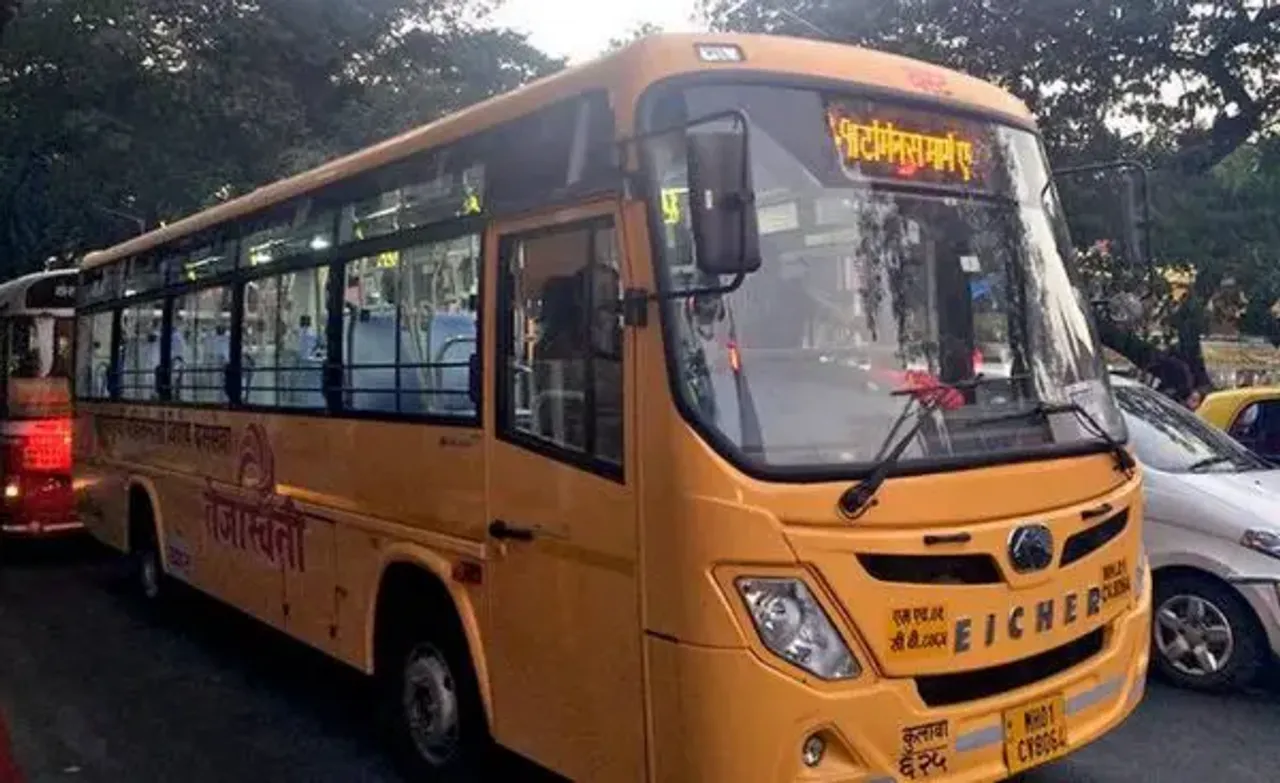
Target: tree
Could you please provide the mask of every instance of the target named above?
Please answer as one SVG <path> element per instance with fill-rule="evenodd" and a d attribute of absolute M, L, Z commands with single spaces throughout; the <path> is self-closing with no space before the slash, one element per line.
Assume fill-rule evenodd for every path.
<path fill-rule="evenodd" d="M 28 4 L 0 47 L 0 255 L 6 276 L 36 265 L 46 256 L 111 244 L 137 231 L 125 214 L 139 215 L 149 225 L 173 219 L 412 127 L 561 67 L 511 32 L 474 26 L 476 4 L 470 0 L 354 0 L 319 5 L 308 0 L 264 0 L 253 5 L 235 0 L 67 0 L 59 3 Z"/>
<path fill-rule="evenodd" d="M 5 27 L 13 20 L 21 6 L 23 0 L 0 0 L 0 36 L 3 35 Z"/>
<path fill-rule="evenodd" d="M 1114 320 L 1111 307 L 1099 310 L 1103 342 L 1142 367 L 1170 355 L 1189 366 L 1200 384 L 1208 383 L 1199 339 L 1214 325 L 1233 320 L 1260 333 L 1280 336 L 1272 305 L 1278 296 L 1275 194 L 1268 171 L 1280 171 L 1269 136 L 1280 116 L 1280 4 L 1258 0 L 1136 0 L 1124 3 L 1081 3 L 1073 0 L 836 0 L 700 0 L 704 12 L 717 28 L 813 34 L 805 21 L 829 33 L 829 37 L 939 63 L 997 83 L 1021 97 L 1038 116 L 1055 166 L 1127 157 L 1143 160 L 1153 169 L 1155 276 L 1113 251 L 1118 236 L 1112 210 L 1099 206 L 1098 188 L 1062 182 L 1075 237 L 1087 249 L 1078 260 L 1096 301 L 1112 302 L 1120 293 L 1143 292 L 1146 319 L 1140 323 Z M 1174 287 L 1164 275 L 1177 271 L 1187 281 Z"/>
<path fill-rule="evenodd" d="M 1191 171 L 1205 171 L 1280 118 L 1280 85 L 1273 76 L 1280 70 L 1280 4 L 1263 0 L 1133 0 L 1123 3 L 1082 3 L 1074 0 L 725 0 L 699 0 L 713 26 L 723 29 L 813 34 L 794 18 L 800 16 L 836 39 L 932 61 L 997 83 L 1024 99 L 1040 119 L 1057 161 L 1089 156 L 1090 146 L 1108 134 L 1108 123 L 1148 123 L 1179 141 L 1183 163 Z"/>
<path fill-rule="evenodd" d="M 643 22 L 630 29 L 624 36 L 612 38 L 607 45 L 606 53 L 617 51 L 635 42 L 651 35 L 662 34 L 663 27 L 650 22 Z"/>

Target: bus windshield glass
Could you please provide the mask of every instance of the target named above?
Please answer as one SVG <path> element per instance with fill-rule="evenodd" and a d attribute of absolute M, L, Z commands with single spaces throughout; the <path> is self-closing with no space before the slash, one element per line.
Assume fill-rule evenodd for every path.
<path fill-rule="evenodd" d="M 6 319 L 9 344 L 7 373 L 10 379 L 40 379 L 51 378 L 70 378 L 74 319 L 70 317 L 57 317 L 49 315 L 31 315 L 27 316 L 16 316 Z"/>
<path fill-rule="evenodd" d="M 899 462 L 958 465 L 1088 448 L 1099 439 L 1088 418 L 1122 441 L 1127 436 L 1103 367 L 1086 303 L 1068 269 L 1069 241 L 1039 139 L 1030 131 L 946 111 L 781 86 L 716 85 L 666 90 L 650 104 L 649 127 L 658 131 L 737 109 L 746 115 L 763 262 L 736 292 L 721 296 L 681 296 L 677 293 L 730 282 L 699 274 L 687 205 L 688 182 L 685 131 L 658 134 L 645 147 L 661 224 L 660 284 L 671 295 L 665 311 L 669 348 L 686 408 L 738 458 L 762 467 L 864 469 L 881 456 L 904 406 L 936 397 L 938 402 Z M 1044 403 L 1074 404 L 1088 416 L 1043 412 Z"/>

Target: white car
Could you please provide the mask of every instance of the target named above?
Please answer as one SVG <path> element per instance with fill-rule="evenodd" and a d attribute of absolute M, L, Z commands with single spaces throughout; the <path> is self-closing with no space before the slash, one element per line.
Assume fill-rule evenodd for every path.
<path fill-rule="evenodd" d="M 1280 470 L 1259 459 L 1235 440 L 1161 394 L 1134 381 L 1116 377 L 1112 383 L 1145 477 L 1145 542 L 1154 577 L 1153 662 L 1157 670 L 1178 685 L 1205 690 L 1223 690 L 1246 686 L 1280 651 Z"/>

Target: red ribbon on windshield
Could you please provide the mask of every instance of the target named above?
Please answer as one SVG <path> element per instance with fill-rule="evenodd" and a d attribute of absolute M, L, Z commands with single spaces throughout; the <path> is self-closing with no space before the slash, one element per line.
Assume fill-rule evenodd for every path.
<path fill-rule="evenodd" d="M 920 403 L 931 403 L 944 410 L 956 410 L 967 404 L 964 395 L 956 389 L 941 382 L 933 374 L 920 370 L 872 370 L 873 375 L 890 385 L 894 385 L 897 391 L 912 394 Z"/>

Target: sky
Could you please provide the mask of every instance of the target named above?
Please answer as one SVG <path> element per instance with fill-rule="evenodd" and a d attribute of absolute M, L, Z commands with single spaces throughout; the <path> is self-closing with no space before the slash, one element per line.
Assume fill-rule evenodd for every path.
<path fill-rule="evenodd" d="M 658 25 L 668 32 L 685 32 L 699 29 L 693 19 L 695 0 L 504 0 L 504 4 L 491 18 L 492 22 L 529 34 L 531 43 L 549 54 L 567 57 L 575 63 L 591 59 L 602 53 L 611 39 L 623 36 L 642 23 L 649 22 Z"/>

